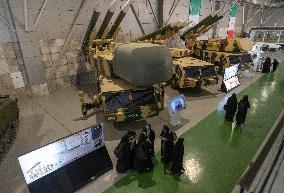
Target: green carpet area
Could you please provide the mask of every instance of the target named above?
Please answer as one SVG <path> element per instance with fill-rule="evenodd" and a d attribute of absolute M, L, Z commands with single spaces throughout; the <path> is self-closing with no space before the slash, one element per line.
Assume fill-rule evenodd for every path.
<path fill-rule="evenodd" d="M 238 96 L 238 100 L 247 93 L 251 104 L 245 125 L 242 129 L 236 128 L 232 133 L 232 126 L 229 122 L 224 122 L 224 111 L 215 111 L 181 136 L 185 138 L 185 154 L 184 163 L 186 171 L 184 175 L 179 177 L 164 173 L 163 166 L 160 161 L 159 152 L 156 157 L 155 169 L 151 172 L 141 175 L 131 172 L 107 190 L 106 193 L 125 193 L 129 192 L 134 193 L 172 193 L 176 192 L 181 193 L 230 193 L 253 157 L 262 142 L 279 115 L 284 106 L 284 64 L 282 64 L 276 73 L 267 74 L 263 76 L 257 81 L 244 90 Z"/>

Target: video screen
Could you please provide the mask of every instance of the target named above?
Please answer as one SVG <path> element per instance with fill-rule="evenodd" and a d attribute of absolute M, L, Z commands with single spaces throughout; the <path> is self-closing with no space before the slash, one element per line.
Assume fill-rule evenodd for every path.
<path fill-rule="evenodd" d="M 237 74 L 238 76 L 238 68 L 239 64 L 235 65 L 225 69 L 224 76 L 224 77 L 223 81 L 226 87 L 226 90 L 227 92 L 231 90 L 239 85 L 240 85 L 240 83 Z"/>
<path fill-rule="evenodd" d="M 185 99 L 184 95 L 180 95 L 172 99 L 169 99 L 168 101 L 168 105 L 169 113 L 171 114 L 175 114 L 180 111 L 184 110 L 186 107 Z"/>
<path fill-rule="evenodd" d="M 42 147 L 38 149 L 26 154 L 19 157 L 18 158 L 19 163 L 23 173 L 26 183 L 29 184 L 45 176 L 82 157 L 105 145 L 104 143 L 103 124 L 97 124 L 72 135 L 66 137 L 57 141 Z"/>
<path fill-rule="evenodd" d="M 224 82 L 224 83 L 226 87 L 227 92 L 228 92 L 239 85 L 240 85 L 240 84 L 239 80 L 237 76 L 236 76 L 234 77 L 233 77 L 225 81 Z"/>
<path fill-rule="evenodd" d="M 234 65 L 225 69 L 224 76 L 224 80 L 227 80 L 235 76 L 237 76 L 238 72 L 238 66 L 240 65 L 236 64 L 238 65 Z"/>

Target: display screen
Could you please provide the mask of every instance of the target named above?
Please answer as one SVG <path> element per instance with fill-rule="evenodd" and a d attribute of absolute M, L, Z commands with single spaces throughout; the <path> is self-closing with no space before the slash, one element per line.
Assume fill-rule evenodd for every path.
<path fill-rule="evenodd" d="M 172 99 L 169 99 L 168 101 L 168 105 L 169 113 L 171 114 L 175 114 L 180 111 L 185 109 L 186 107 L 185 99 L 184 95 L 180 95 Z"/>
<path fill-rule="evenodd" d="M 26 183 L 29 184 L 53 172 L 91 152 L 105 145 L 104 144 L 103 124 L 98 124 L 66 137 L 57 141 L 26 154 L 19 157 L 18 158 Z"/>
<path fill-rule="evenodd" d="M 240 84 L 239 80 L 237 76 L 236 76 L 234 77 L 233 77 L 225 81 L 224 82 L 224 83 L 226 87 L 227 92 L 231 90 L 239 85 L 240 85 Z"/>
<path fill-rule="evenodd" d="M 238 72 L 238 64 L 236 65 L 234 65 L 230 67 L 225 69 L 224 76 L 224 80 L 227 80 L 235 76 L 237 76 Z"/>

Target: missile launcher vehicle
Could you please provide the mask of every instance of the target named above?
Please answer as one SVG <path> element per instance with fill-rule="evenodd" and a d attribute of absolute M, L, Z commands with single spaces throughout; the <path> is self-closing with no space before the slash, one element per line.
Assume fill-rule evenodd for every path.
<path fill-rule="evenodd" d="M 16 135 L 17 129 L 18 131 L 19 114 L 19 110 L 16 99 L 10 99 L 8 95 L 0 95 L 0 163 L 11 146 Z"/>
<path fill-rule="evenodd" d="M 189 49 L 175 48 L 170 48 L 170 52 L 173 60 L 173 71 L 174 73 L 170 83 L 173 89 L 188 88 L 195 88 L 203 86 L 210 86 L 218 84 L 218 77 L 214 65 L 208 62 L 204 61 L 191 57 L 190 58 L 191 53 Z M 165 26 L 160 29 L 149 34 L 138 38 L 134 41 L 149 41 L 156 44 L 163 44 L 166 40 L 179 32 L 179 30 L 187 26 L 188 26 L 188 22 L 176 21 Z"/>
<path fill-rule="evenodd" d="M 208 16 L 194 26 L 188 29 L 181 35 L 181 39 L 186 40 L 186 47 L 192 51 L 192 56 L 205 61 L 212 63 L 218 67 L 218 71 L 221 75 L 224 69 L 236 64 L 239 64 L 239 69 L 243 70 L 251 68 L 253 64 L 253 61 L 249 52 L 252 48 L 252 43 L 250 39 L 246 38 L 237 38 L 227 39 L 213 38 L 206 40 L 197 40 L 198 37 L 204 34 L 210 30 L 216 23 L 220 21 L 229 10 L 225 11 L 218 11 Z"/>
<path fill-rule="evenodd" d="M 168 81 L 172 76 L 172 61 L 169 50 L 166 46 L 152 44 L 150 43 L 129 43 L 121 44 L 113 42 L 119 29 L 119 26 L 123 19 L 130 5 L 131 1 L 127 1 L 122 8 L 109 32 L 107 27 L 113 14 L 115 0 L 110 7 L 94 40 L 91 34 L 94 34 L 95 21 L 97 21 L 96 17 L 90 22 L 83 45 L 88 62 L 96 68 L 96 80 L 98 89 L 98 93 L 92 97 L 91 102 L 84 102 L 84 92 L 80 90 L 79 94 L 82 106 L 82 115 L 87 118 L 87 112 L 94 108 L 99 108 L 103 113 L 106 121 L 120 122 L 144 119 L 158 115 L 160 111 L 164 106 L 164 82 Z"/>

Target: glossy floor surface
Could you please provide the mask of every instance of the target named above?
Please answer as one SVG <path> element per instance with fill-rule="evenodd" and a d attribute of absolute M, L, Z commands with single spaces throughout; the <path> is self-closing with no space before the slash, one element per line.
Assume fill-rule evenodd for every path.
<path fill-rule="evenodd" d="M 110 193 L 114 192 L 118 193 L 135 192 L 135 193 L 150 192 L 173 193 L 171 192 L 204 193 L 228 193 L 232 191 L 235 185 L 259 147 L 269 130 L 271 128 L 284 106 L 284 62 L 277 72 L 264 75 L 260 79 L 238 94 L 238 100 L 244 95 L 248 95 L 251 106 L 249 110 L 246 123 L 242 128 L 235 128 L 234 123 L 224 122 L 224 112 L 222 108 L 224 104 L 220 103 L 219 108 L 182 135 L 185 139 L 185 155 L 184 160 L 185 174 L 180 177 L 173 176 L 165 173 L 162 165 L 159 160 L 159 153 L 156 157 L 155 169 L 151 172 L 141 175 L 132 172 L 123 178 L 105 192 Z"/>

